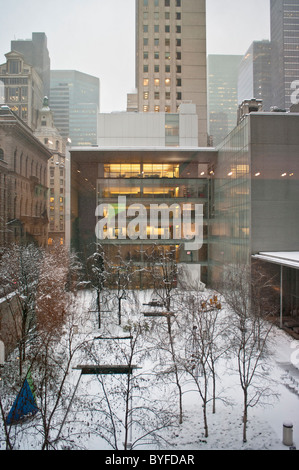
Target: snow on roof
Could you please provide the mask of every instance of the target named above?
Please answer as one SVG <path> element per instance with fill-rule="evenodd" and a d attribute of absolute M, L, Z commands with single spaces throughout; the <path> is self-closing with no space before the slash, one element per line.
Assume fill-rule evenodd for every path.
<path fill-rule="evenodd" d="M 260 252 L 259 254 L 253 255 L 253 258 L 258 259 L 272 263 L 294 268 L 299 270 L 299 254 L 298 250 L 293 252 Z"/>

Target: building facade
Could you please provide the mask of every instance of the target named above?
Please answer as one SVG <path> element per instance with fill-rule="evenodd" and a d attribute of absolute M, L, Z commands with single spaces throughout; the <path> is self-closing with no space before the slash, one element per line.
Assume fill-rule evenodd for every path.
<path fill-rule="evenodd" d="M 165 147 L 197 147 L 198 143 L 198 118 L 195 105 L 191 103 L 182 103 L 179 108 L 178 113 L 140 113 L 134 112 L 103 114 L 99 114 L 98 119 L 98 145 L 101 147 L 107 147 L 111 146 L 116 147 L 146 147 L 150 146 Z"/>
<path fill-rule="evenodd" d="M 299 197 L 299 163 L 298 159 L 299 149 L 299 136 L 297 131 L 299 122 L 299 113 L 274 113 L 255 112 L 246 115 L 218 148 L 218 156 L 214 177 L 214 213 L 209 225 L 209 263 L 210 283 L 218 282 L 225 273 L 225 266 L 249 264 L 252 256 L 262 252 L 299 251 L 298 231 L 299 227 L 298 201 Z"/>
<path fill-rule="evenodd" d="M 15 242 L 34 242 L 41 246 L 46 246 L 48 239 L 48 222 L 47 209 L 48 197 L 47 176 L 48 161 L 51 157 L 51 153 L 33 134 L 30 128 L 6 106 L 1 106 L 0 111 L 0 149 L 1 171 L 0 176 L 1 206 L 1 225 L 0 236 L 1 244 Z"/>
<path fill-rule="evenodd" d="M 211 287 L 217 288 L 231 267 L 251 266 L 253 258 L 263 253 L 299 252 L 299 214 L 298 210 L 299 190 L 299 152 L 299 113 L 261 112 L 259 99 L 244 104 L 240 109 L 239 123 L 217 148 L 188 148 L 150 147 L 70 148 L 71 166 L 69 171 L 68 198 L 68 242 L 86 258 L 93 252 L 96 242 L 104 246 L 112 264 L 119 250 L 124 259 L 131 259 L 137 267 L 146 266 L 146 254 L 155 246 L 161 246 L 174 251 L 177 262 L 195 270 L 202 281 Z M 198 250 L 185 250 L 182 238 L 178 237 L 175 209 L 181 214 L 183 205 L 188 203 L 203 205 L 203 246 Z M 137 212 L 141 206 L 146 208 L 147 221 L 151 220 L 147 214 L 153 204 L 173 206 L 174 211 L 166 226 L 147 224 L 145 237 L 133 239 L 128 236 L 128 229 L 133 218 L 128 210 L 132 205 Z M 96 213 L 97 207 L 118 207 L 118 197 L 125 197 L 121 213 L 126 210 L 122 223 L 106 225 L 105 238 L 97 239 L 95 229 L 101 216 L 106 217 L 109 212 Z M 285 270 L 283 309 L 287 313 L 292 305 L 297 309 L 299 296 L 298 274 L 296 269 Z M 279 277 L 277 291 L 279 295 Z M 191 206 L 193 217 L 195 212 Z"/>
<path fill-rule="evenodd" d="M 208 133 L 212 140 L 214 146 L 218 145 L 236 125 L 237 121 L 238 95 L 238 76 L 239 66 L 243 56 L 227 55 L 209 55 L 207 63 L 208 69 Z"/>
<path fill-rule="evenodd" d="M 244 56 L 240 65 L 238 79 L 238 104 L 241 104 L 245 100 L 249 100 L 253 98 L 263 101 L 263 111 L 270 111 L 272 106 L 274 106 L 272 92 L 272 46 L 270 42 L 266 40 L 262 41 L 254 41 Z"/>
<path fill-rule="evenodd" d="M 271 0 L 270 6 L 271 10 L 271 39 L 273 51 L 272 67 L 273 89 L 273 105 L 283 109 L 289 109 L 292 103 L 292 95 L 297 82 L 298 89 L 299 71 L 299 5 L 297 0 Z"/>
<path fill-rule="evenodd" d="M 12 51 L 4 55 L 8 61 L 4 64 L 0 65 L 0 82 L 2 82 L 4 86 L 4 100 L 2 99 L 3 103 L 10 107 L 14 113 L 18 115 L 32 130 L 35 130 L 37 125 L 38 111 L 41 108 L 43 99 L 43 83 L 41 78 L 33 66 L 27 63 L 26 62 L 23 55 L 18 52 Z"/>
<path fill-rule="evenodd" d="M 40 76 L 42 80 L 43 86 L 43 96 L 49 96 L 50 90 L 50 58 L 48 49 L 47 44 L 47 38 L 45 33 L 32 32 L 32 39 L 20 40 L 15 40 L 11 41 L 11 51 L 19 52 L 24 56 L 24 61 L 34 67 L 36 71 Z"/>
<path fill-rule="evenodd" d="M 48 99 L 45 98 L 41 109 L 39 113 L 37 130 L 33 133 L 45 146 L 51 150 L 52 155 L 48 163 L 48 175 L 47 186 L 49 187 L 48 202 L 48 216 L 49 220 L 48 241 L 48 246 L 54 243 L 65 244 L 65 150 L 66 146 L 63 139 L 54 125 L 53 115 L 48 103 Z"/>
<path fill-rule="evenodd" d="M 95 250 L 95 242 L 105 247 L 112 264 L 116 258 L 116 254 L 119 250 L 124 259 L 131 259 L 138 268 L 145 266 L 148 253 L 157 245 L 173 250 L 178 263 L 196 267 L 204 281 L 207 276 L 207 221 L 209 217 L 210 197 L 210 188 L 209 184 L 214 152 L 212 148 L 199 153 L 198 149 L 136 148 L 84 149 L 74 148 L 70 150 L 71 156 L 70 213 L 71 245 L 86 258 Z M 114 227 L 107 225 L 104 238 L 97 237 L 95 231 L 99 218 L 96 214 L 96 207 L 103 205 L 116 206 L 119 197 L 125 198 L 126 210 L 130 207 L 134 207 L 137 213 L 146 207 L 147 218 L 144 237 L 129 236 L 129 225 L 132 221 L 132 215 L 127 215 L 123 226 L 117 221 Z M 184 204 L 188 204 L 191 218 L 190 226 L 194 231 L 194 205 L 199 204 L 203 211 L 203 245 L 195 250 L 186 249 L 181 240 L 180 224 L 177 220 L 182 211 Z M 157 224 L 151 223 L 150 212 L 155 203 L 163 208 L 172 207 L 167 224 L 163 225 L 160 219 Z"/>
<path fill-rule="evenodd" d="M 99 109 L 99 96 L 100 90 L 99 79 L 90 75 L 73 70 L 51 70 L 50 91 L 50 97 L 51 109 L 53 113 L 55 126 L 64 139 L 70 139 L 73 145 L 78 146 L 94 145 L 97 144 L 97 120 Z"/>
<path fill-rule="evenodd" d="M 207 146 L 207 92 L 206 69 L 206 17 L 205 0 L 136 0 L 136 72 L 137 108 L 139 112 L 165 112 L 176 113 L 182 101 L 190 101 L 195 104 L 198 117 L 198 146 Z"/>

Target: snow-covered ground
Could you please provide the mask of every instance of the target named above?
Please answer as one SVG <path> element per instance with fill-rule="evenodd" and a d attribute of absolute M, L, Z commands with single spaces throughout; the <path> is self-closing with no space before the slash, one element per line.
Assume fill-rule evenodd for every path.
<path fill-rule="evenodd" d="M 164 429 L 159 433 L 163 436 L 162 445 L 148 444 L 141 445 L 135 450 L 165 450 L 169 451 L 222 450 L 289 450 L 282 442 L 283 434 L 283 424 L 290 421 L 293 425 L 293 444 L 299 450 L 299 341 L 295 341 L 283 331 L 275 327 L 271 330 L 270 345 L 270 360 L 271 370 L 265 369 L 265 381 L 271 381 L 271 386 L 275 394 L 262 406 L 258 405 L 249 409 L 248 422 L 247 442 L 243 444 L 242 435 L 242 410 L 243 394 L 240 386 L 238 374 L 230 368 L 231 363 L 226 360 L 221 360 L 218 365 L 219 386 L 217 390 L 219 398 L 216 403 L 216 413 L 212 414 L 211 403 L 208 404 L 208 418 L 209 436 L 205 439 L 204 432 L 201 401 L 197 392 L 189 391 L 188 384 L 184 388 L 184 399 L 183 403 L 184 415 L 183 423 L 172 428 Z M 72 429 L 74 446 L 78 445 L 89 450 L 112 450 L 105 440 L 94 433 L 87 414 L 80 417 L 74 401 L 70 412 L 78 415 L 78 420 L 72 423 Z M 94 296 L 88 291 L 82 291 L 78 297 L 81 314 L 82 322 L 78 327 L 78 337 L 84 328 L 89 331 L 91 338 L 101 335 L 106 327 L 98 330 L 96 314 L 93 306 Z M 82 376 L 79 385 L 76 396 L 92 401 L 94 397 L 99 397 L 101 392 L 97 379 L 93 376 Z M 35 431 L 31 435 L 27 435 L 20 447 L 24 449 L 34 449 L 38 440 Z M 152 293 L 148 291 L 139 292 L 141 305 L 150 300 Z M 80 374 L 78 370 L 72 368 L 69 380 L 75 385 Z M 123 301 L 123 309 L 129 311 L 131 306 L 131 300 Z M 103 325 L 110 323 L 109 317 L 110 313 L 103 314 Z M 114 333 L 123 331 L 117 326 L 117 318 L 115 318 Z M 94 424 L 100 416 L 91 418 Z M 79 364 L 76 357 L 73 367 Z M 86 314 L 89 316 L 85 322 Z"/>
<path fill-rule="evenodd" d="M 283 331 L 275 327 L 271 330 L 270 345 L 270 351 L 271 375 L 264 378 L 271 380 L 275 396 L 269 399 L 267 404 L 259 405 L 249 409 L 248 438 L 246 443 L 242 443 L 242 407 L 243 395 L 240 386 L 238 374 L 226 369 L 228 363 L 224 360 L 218 374 L 221 379 L 221 389 L 220 397 L 230 401 L 229 405 L 217 399 L 216 413 L 212 415 L 211 406 L 208 406 L 208 414 L 209 436 L 205 439 L 203 424 L 201 402 L 196 392 L 184 393 L 184 419 L 182 424 L 173 430 L 164 430 L 164 436 L 168 443 L 162 446 L 162 450 L 243 450 L 247 449 L 256 450 L 289 450 L 289 447 L 283 444 L 283 423 L 288 422 L 293 424 L 293 444 L 299 450 L 299 341 L 295 341 Z M 86 444 L 89 450 L 109 449 L 106 443 L 98 439 L 91 438 Z M 150 300 L 151 292 L 146 291 L 141 293 L 143 297 L 141 303 Z M 154 449 L 151 447 L 141 446 L 137 449 Z"/>

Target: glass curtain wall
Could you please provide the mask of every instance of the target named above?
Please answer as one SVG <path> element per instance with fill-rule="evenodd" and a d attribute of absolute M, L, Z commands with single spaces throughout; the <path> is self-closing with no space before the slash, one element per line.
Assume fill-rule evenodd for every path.
<path fill-rule="evenodd" d="M 231 132 L 219 149 L 219 158 L 216 172 L 214 176 L 214 205 L 209 224 L 209 266 L 210 280 L 211 284 L 221 281 L 223 275 L 230 266 L 248 264 L 250 256 L 250 196 L 251 188 L 249 147 L 248 142 L 248 120 L 244 120 L 242 124 Z"/>

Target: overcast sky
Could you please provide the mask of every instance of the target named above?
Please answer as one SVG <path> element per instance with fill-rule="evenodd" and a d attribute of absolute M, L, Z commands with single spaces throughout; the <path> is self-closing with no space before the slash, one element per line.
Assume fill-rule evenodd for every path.
<path fill-rule="evenodd" d="M 45 32 L 47 37 L 52 69 L 73 69 L 96 76 L 100 79 L 100 112 L 108 112 L 126 109 L 126 94 L 134 90 L 135 82 L 135 0 L 0 0 L 0 15 L 1 19 L 0 38 L 0 63 L 5 63 L 4 54 L 10 51 L 10 42 L 14 39 L 30 39 L 32 32 Z M 207 54 L 244 54 L 253 40 L 270 39 L 270 0 L 206 0 L 207 10 Z"/>

